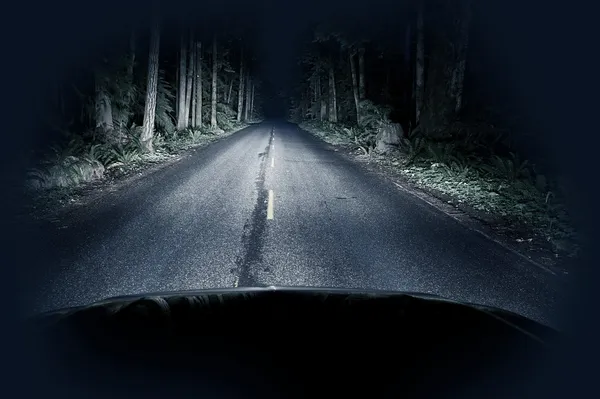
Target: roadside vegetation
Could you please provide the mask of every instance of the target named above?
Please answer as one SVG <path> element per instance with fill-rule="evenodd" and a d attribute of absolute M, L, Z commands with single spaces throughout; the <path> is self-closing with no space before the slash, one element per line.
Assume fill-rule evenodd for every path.
<path fill-rule="evenodd" d="M 93 51 L 91 59 L 83 57 L 76 73 L 65 78 L 57 76 L 46 93 L 46 102 L 39 122 L 43 133 L 31 154 L 25 185 L 34 198 L 52 202 L 57 198 L 63 199 L 90 183 L 106 182 L 173 158 L 185 150 L 210 143 L 260 120 L 262 112 L 261 82 L 255 76 L 254 56 L 251 48 L 242 40 L 244 29 L 240 26 L 218 33 L 192 21 L 179 21 L 174 37 L 165 27 L 159 9 L 153 9 L 154 21 L 132 21 L 129 29 Z"/>
<path fill-rule="evenodd" d="M 456 1 L 432 0 L 407 2 L 404 24 L 405 32 L 397 31 L 395 37 L 405 37 L 404 43 L 382 41 L 380 36 L 366 28 L 360 32 L 341 21 L 318 25 L 308 34 L 304 54 L 300 61 L 304 80 L 298 87 L 290 112 L 290 120 L 329 143 L 345 147 L 362 161 L 375 163 L 384 171 L 468 213 L 524 247 L 543 247 L 553 253 L 552 258 L 577 256 L 579 250 L 577 236 L 566 209 L 564 196 L 568 191 L 560 176 L 539 153 L 528 153 L 532 137 L 526 132 L 531 127 L 523 122 L 522 111 L 496 87 L 486 88 L 487 73 L 482 56 L 475 52 L 486 44 L 476 41 L 479 36 L 471 33 L 477 16 L 477 3 L 470 0 Z"/>

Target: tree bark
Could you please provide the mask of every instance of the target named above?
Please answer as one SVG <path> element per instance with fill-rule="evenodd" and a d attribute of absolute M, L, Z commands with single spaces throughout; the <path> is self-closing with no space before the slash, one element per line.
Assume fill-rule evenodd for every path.
<path fill-rule="evenodd" d="M 364 56 L 365 50 L 364 46 L 361 45 L 359 49 L 359 99 L 363 101 L 366 97 L 365 77 L 365 73 Z"/>
<path fill-rule="evenodd" d="M 244 118 L 243 116 L 244 121 L 248 121 L 248 115 L 250 106 L 251 86 L 251 80 L 250 76 L 249 71 L 247 71 L 246 76 L 246 94 L 245 92 L 246 97 L 244 111 Z"/>
<path fill-rule="evenodd" d="M 196 66 L 197 54 L 197 46 L 194 41 L 190 53 L 191 58 L 192 72 L 192 78 L 191 109 L 191 126 L 195 128 L 197 127 L 196 121 L 197 103 L 197 91 L 196 87 L 197 83 L 197 75 L 196 71 L 197 65 Z"/>
<path fill-rule="evenodd" d="M 185 116 L 184 114 L 186 128 L 190 126 L 190 117 L 191 103 L 193 78 L 194 58 L 194 44 L 193 31 L 194 30 L 190 29 L 189 37 L 188 64 L 186 81 L 185 104 Z"/>
<path fill-rule="evenodd" d="M 244 102 L 244 57 L 243 46 L 241 47 L 240 64 L 239 86 L 238 93 L 237 119 L 236 117 L 237 122 L 241 122 L 242 118 L 242 110 Z"/>
<path fill-rule="evenodd" d="M 143 125 L 140 140 L 143 150 L 149 152 L 153 152 L 153 147 L 152 143 L 154 131 L 157 95 L 158 87 L 159 59 L 160 35 L 160 30 L 158 16 L 155 11 L 154 21 L 150 38 L 147 86 Z"/>
<path fill-rule="evenodd" d="M 201 42 L 197 42 L 196 49 L 196 69 L 195 82 L 194 86 L 196 91 L 196 101 L 195 124 L 196 127 L 202 127 L 202 108 L 203 104 L 202 91 L 202 53 Z"/>
<path fill-rule="evenodd" d="M 354 55 L 355 55 L 354 51 L 349 51 L 349 59 L 351 72 L 352 82 L 353 94 L 355 106 L 356 116 L 357 125 L 361 125 L 360 111 L 359 100 L 359 92 L 357 79 L 356 68 L 354 61 Z"/>
<path fill-rule="evenodd" d="M 180 110 L 179 103 L 179 98 L 180 78 L 180 73 L 179 62 L 176 67 L 176 87 L 177 93 L 176 91 L 175 108 L 175 113 L 177 117 L 178 120 L 179 118 L 179 108 Z"/>
<path fill-rule="evenodd" d="M 337 124 L 338 119 L 337 118 L 337 100 L 336 96 L 335 75 L 333 59 L 330 59 L 329 66 L 329 90 L 330 98 L 329 121 Z"/>
<path fill-rule="evenodd" d="M 250 119 L 253 120 L 254 110 L 255 89 L 255 84 L 253 81 L 252 84 L 251 98 L 250 105 Z"/>
<path fill-rule="evenodd" d="M 457 58 L 458 58 L 455 70 L 454 94 L 456 103 L 455 106 L 455 113 L 459 113 L 462 108 L 463 100 L 464 77 L 465 77 L 466 64 L 468 51 L 469 33 L 472 14 L 471 5 L 471 0 L 466 0 L 464 3 L 464 9 L 462 13 L 461 23 L 459 37 L 459 42 Z"/>
<path fill-rule="evenodd" d="M 404 92 L 403 96 L 404 100 L 404 105 L 405 109 L 410 109 L 410 98 L 412 89 L 411 68 L 411 61 L 410 63 L 411 55 L 411 25 L 412 24 L 408 23 L 406 28 L 405 35 L 405 40 L 404 63 L 404 75 L 410 83 L 408 84 L 404 84 Z M 388 81 L 390 71 L 388 68 Z"/>
<path fill-rule="evenodd" d="M 317 82 L 319 99 L 320 105 L 320 121 L 324 121 L 326 119 L 327 109 L 327 105 L 322 90 L 321 78 L 321 74 L 319 73 Z"/>
<path fill-rule="evenodd" d="M 419 7 L 417 19 L 417 34 L 416 57 L 415 94 L 416 110 L 415 121 L 417 126 L 420 122 L 420 118 L 423 107 L 425 90 L 424 92 L 424 67 L 425 63 L 424 50 L 424 24 L 423 19 L 424 7 L 422 3 Z"/>
<path fill-rule="evenodd" d="M 217 69 L 218 65 L 217 52 L 217 43 L 216 34 L 213 37 L 213 44 L 212 77 L 212 85 L 211 108 L 211 128 L 216 130 L 217 126 L 217 98 Z"/>
<path fill-rule="evenodd" d="M 230 106 L 231 106 L 232 93 L 233 83 L 233 78 L 231 78 L 230 81 L 227 95 L 226 100 L 227 105 Z"/>
<path fill-rule="evenodd" d="M 185 122 L 185 98 L 186 94 L 187 72 L 187 49 L 186 47 L 184 34 L 182 31 L 180 42 L 180 51 L 179 74 L 178 104 L 177 130 L 182 130 L 188 126 Z"/>

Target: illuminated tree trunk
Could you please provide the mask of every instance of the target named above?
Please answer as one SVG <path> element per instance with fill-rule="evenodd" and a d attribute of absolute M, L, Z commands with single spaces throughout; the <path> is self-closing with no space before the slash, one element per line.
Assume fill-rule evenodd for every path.
<path fill-rule="evenodd" d="M 196 121 L 197 103 L 197 74 L 196 70 L 197 66 L 196 64 L 197 54 L 197 47 L 194 41 L 190 53 L 192 69 L 192 78 L 191 109 L 191 127 L 197 127 Z"/>
<path fill-rule="evenodd" d="M 362 45 L 359 49 L 359 58 L 358 56 L 359 64 L 359 99 L 363 101 L 366 97 L 365 76 L 365 70 L 364 57 L 365 49 Z"/>
<path fill-rule="evenodd" d="M 218 63 L 217 54 L 217 43 L 216 34 L 213 37 L 213 44 L 212 77 L 212 84 L 211 107 L 211 128 L 214 129 L 218 128 L 217 123 L 217 71 Z"/>
<path fill-rule="evenodd" d="M 177 129 L 182 130 L 187 127 L 185 116 L 186 110 L 185 106 L 186 102 L 186 94 L 187 72 L 187 50 L 184 35 L 182 31 L 180 42 L 179 76 L 178 101 L 178 106 Z"/>
<path fill-rule="evenodd" d="M 330 59 L 329 66 L 329 87 L 330 101 L 329 118 L 329 122 L 337 123 L 338 119 L 337 118 L 337 101 L 336 94 L 335 77 L 334 64 L 332 59 Z"/>
<path fill-rule="evenodd" d="M 188 60 L 188 64 L 186 80 L 185 103 L 185 113 L 184 117 L 185 121 L 185 127 L 189 127 L 190 123 L 191 100 L 192 94 L 192 90 L 194 67 L 194 43 L 193 32 L 194 31 L 190 30 L 189 41 Z"/>
<path fill-rule="evenodd" d="M 153 151 L 152 143 L 154 130 L 157 94 L 158 86 L 159 56 L 160 34 L 158 16 L 155 14 L 155 20 L 153 24 L 150 40 L 147 85 L 146 97 L 144 114 L 142 132 L 140 137 L 140 141 L 144 151 L 151 152 Z"/>
<path fill-rule="evenodd" d="M 255 84 L 253 81 L 252 86 L 251 96 L 250 109 L 250 117 L 251 121 L 253 119 L 254 111 L 255 90 Z"/>
<path fill-rule="evenodd" d="M 237 122 L 241 122 L 242 118 L 242 112 L 244 101 L 244 57 L 243 46 L 241 48 L 240 63 L 239 86 L 238 91 L 238 95 L 237 118 Z"/>
<path fill-rule="evenodd" d="M 359 91 L 357 79 L 356 68 L 354 61 L 354 52 L 350 50 L 349 55 L 349 59 L 351 72 L 352 82 L 353 94 L 355 106 L 357 125 L 361 125 L 360 111 L 359 104 Z"/>
<path fill-rule="evenodd" d="M 249 72 L 247 72 L 246 77 L 246 97 L 244 111 L 244 121 L 248 121 L 248 115 L 250 106 L 251 92 L 251 80 Z"/>
<path fill-rule="evenodd" d="M 319 73 L 317 82 L 318 90 L 320 105 L 320 121 L 322 121 L 326 120 L 327 114 L 327 105 L 325 97 L 323 94 L 322 90 L 321 78 L 321 74 Z"/>
<path fill-rule="evenodd" d="M 196 99 L 195 124 L 196 127 L 202 127 L 202 109 L 203 105 L 202 90 L 202 53 L 201 42 L 197 42 L 196 49 L 196 66 L 195 83 L 194 85 L 196 93 Z"/>
<path fill-rule="evenodd" d="M 230 81 L 227 95 L 226 100 L 228 106 L 232 105 L 231 104 L 232 95 L 233 81 L 233 77 Z"/>

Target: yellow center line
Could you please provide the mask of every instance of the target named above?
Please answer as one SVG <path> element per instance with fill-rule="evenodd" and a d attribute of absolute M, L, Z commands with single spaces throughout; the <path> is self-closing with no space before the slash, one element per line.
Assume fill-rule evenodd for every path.
<path fill-rule="evenodd" d="M 274 195 L 273 190 L 269 190 L 268 200 L 267 211 L 267 220 L 272 220 L 274 217 L 273 213 L 274 213 L 273 209 Z"/>

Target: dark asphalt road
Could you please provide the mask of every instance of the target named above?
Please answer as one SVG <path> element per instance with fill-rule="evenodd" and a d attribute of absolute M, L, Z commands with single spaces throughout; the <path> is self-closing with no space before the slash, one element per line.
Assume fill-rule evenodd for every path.
<path fill-rule="evenodd" d="M 467 229 L 446 215 L 401 190 L 388 181 L 347 160 L 325 144 L 290 123 L 262 123 L 248 128 L 196 152 L 173 165 L 160 169 L 116 192 L 107 195 L 94 205 L 74 213 L 68 219 L 40 230 L 46 245 L 39 254 L 45 261 L 31 278 L 29 305 L 38 311 L 83 304 L 113 296 L 149 292 L 224 287 L 274 285 L 366 288 L 433 293 L 452 299 L 500 307 L 554 325 L 560 291 L 554 277 L 498 245 Z M 270 190 L 272 194 L 272 219 L 268 218 Z"/>

